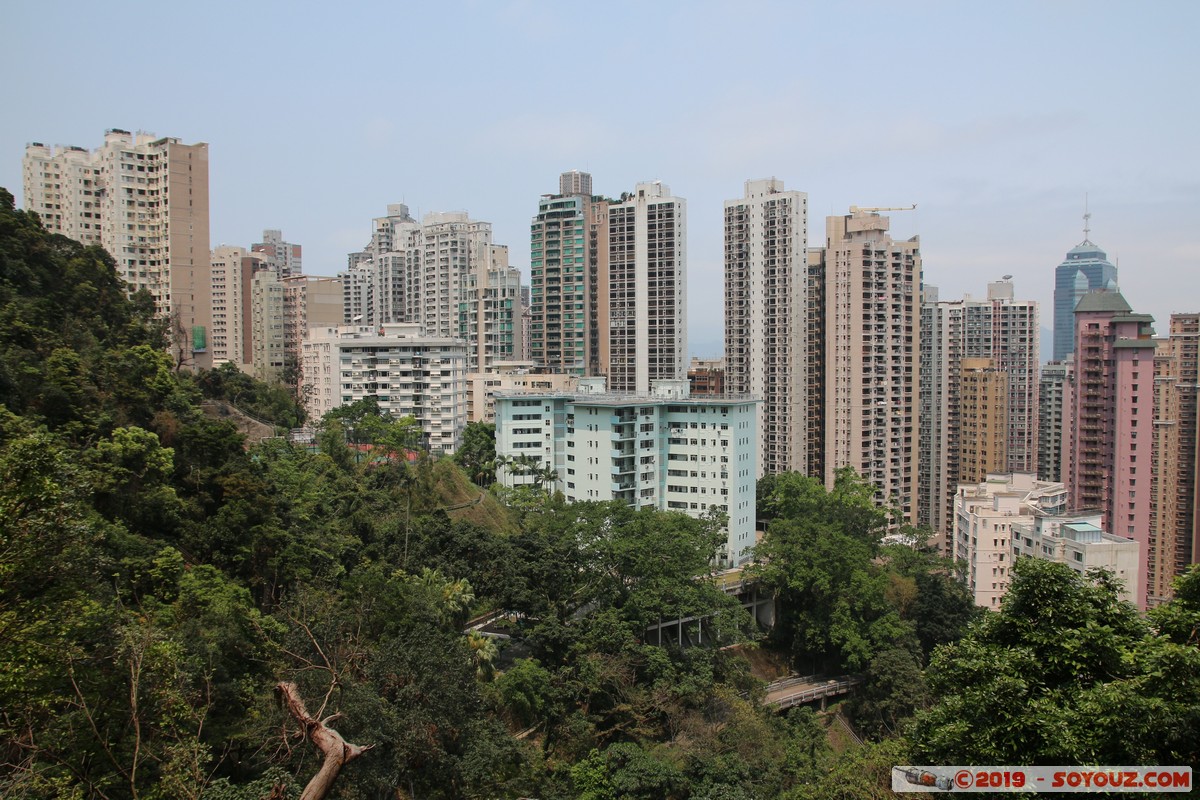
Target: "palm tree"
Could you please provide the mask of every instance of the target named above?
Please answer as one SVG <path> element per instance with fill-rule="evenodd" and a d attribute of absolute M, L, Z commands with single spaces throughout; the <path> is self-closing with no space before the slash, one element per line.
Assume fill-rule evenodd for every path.
<path fill-rule="evenodd" d="M 420 576 L 409 576 L 408 580 L 419 585 L 433 602 L 440 622 L 460 627 L 476 598 L 473 589 L 467 579 L 451 579 L 444 576 L 439 570 L 424 567 Z"/>
<path fill-rule="evenodd" d="M 510 464 L 510 470 L 513 476 L 531 474 L 537 465 L 537 461 L 532 457 L 527 454 L 522 454 L 515 457 Z"/>
<path fill-rule="evenodd" d="M 558 474 L 554 467 L 548 464 L 535 467 L 533 473 L 536 487 L 541 488 L 545 488 L 547 492 L 553 493 L 553 488 L 558 479 Z"/>
<path fill-rule="evenodd" d="M 493 639 L 474 630 L 467 632 L 467 644 L 471 660 L 475 668 L 476 679 L 483 681 L 489 681 L 494 676 L 494 663 L 498 653 L 498 649 Z"/>
<path fill-rule="evenodd" d="M 504 470 L 504 477 L 509 476 L 509 470 L 512 460 L 510 457 L 502 453 L 497 453 L 494 460 L 494 466 L 496 471 Z M 502 484 L 506 485 L 503 480 L 500 480 Z"/>

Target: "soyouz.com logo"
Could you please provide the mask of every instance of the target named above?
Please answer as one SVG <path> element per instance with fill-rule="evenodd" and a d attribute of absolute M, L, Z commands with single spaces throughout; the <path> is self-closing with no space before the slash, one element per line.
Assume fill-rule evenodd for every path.
<path fill-rule="evenodd" d="M 1189 792 L 1192 787 L 1192 767 L 1158 766 L 1105 766 L 1087 767 L 1065 766 L 1024 767 L 988 766 L 897 766 L 892 769 L 892 790 L 896 792 L 1025 792 L 1046 793 L 1069 792 Z"/>

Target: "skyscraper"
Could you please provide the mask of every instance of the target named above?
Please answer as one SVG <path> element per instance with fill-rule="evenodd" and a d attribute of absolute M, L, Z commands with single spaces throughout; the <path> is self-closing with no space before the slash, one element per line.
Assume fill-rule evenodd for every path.
<path fill-rule="evenodd" d="M 249 253 L 241 247 L 223 245 L 211 250 L 212 324 L 208 342 L 214 367 L 230 362 L 240 369 L 247 369 L 252 362 L 251 313 L 251 285 L 255 272 L 264 268 L 260 254 Z"/>
<path fill-rule="evenodd" d="M 993 372 L 1002 373 L 1006 395 L 1003 405 L 1005 413 L 994 420 L 1004 428 L 1004 446 L 989 450 L 989 459 L 999 452 L 1006 454 L 1004 463 L 987 462 L 997 472 L 1032 473 L 1036 468 L 1038 418 L 1037 403 L 1039 356 L 1038 339 L 1039 327 L 1037 302 L 1015 299 L 1013 285 L 1007 277 L 988 284 L 986 300 L 969 296 L 957 301 L 937 301 L 935 287 L 926 287 L 927 296 L 922 308 L 921 350 L 920 449 L 918 516 L 921 524 L 931 526 L 937 533 L 948 533 L 954 493 L 959 482 L 976 483 L 984 479 L 962 459 L 965 427 L 978 423 L 961 405 L 966 399 L 961 386 L 966 374 L 962 364 L 963 359 L 987 359 Z M 989 410 L 994 411 L 997 404 L 989 402 Z"/>
<path fill-rule="evenodd" d="M 1036 301 L 1015 299 L 1014 288 L 1008 275 L 1001 280 L 989 283 L 985 301 L 966 299 L 965 304 L 965 330 L 964 357 L 992 359 L 993 367 L 1004 374 L 1007 387 L 1007 409 L 1006 438 L 1007 466 L 1004 471 L 1015 473 L 1033 473 L 1037 467 L 1038 423 L 1038 379 L 1040 364 L 1039 340 L 1040 336 L 1039 309 Z"/>
<path fill-rule="evenodd" d="M 576 170 L 571 170 L 560 175 L 560 183 L 559 194 L 563 196 L 578 195 L 588 197 L 592 196 L 592 177 L 589 173 Z"/>
<path fill-rule="evenodd" d="M 518 275 L 509 265 L 507 246 L 493 244 L 491 223 L 471 219 L 466 212 L 429 213 L 417 224 L 405 204 L 390 204 L 387 216 L 374 219 L 371 241 L 363 251 L 349 254 L 347 270 L 340 274 L 344 296 L 344 322 L 352 325 L 419 324 L 424 336 L 466 338 L 468 369 L 485 370 L 495 360 L 511 360 L 518 354 L 521 314 Z"/>
<path fill-rule="evenodd" d="M 924 285 L 921 312 L 920 350 L 921 362 L 919 393 L 919 438 L 917 504 L 918 523 L 933 530 L 944 553 L 950 553 L 953 522 L 953 496 L 960 478 L 961 426 L 960 378 L 965 344 L 964 301 L 939 301 L 937 286 Z"/>
<path fill-rule="evenodd" d="M 22 169 L 26 210 L 37 212 L 48 230 L 68 236 L 86 244 L 100 244 L 116 259 L 118 276 L 124 279 L 131 292 L 147 290 L 160 317 L 171 321 L 172 356 L 182 365 L 204 367 L 212 365 L 207 340 L 211 322 L 208 180 L 208 144 L 184 145 L 179 139 L 113 129 L 106 132 L 104 144 L 93 152 L 77 147 L 52 148 L 36 142 L 27 147 Z"/>
<path fill-rule="evenodd" d="M 649 393 L 652 380 L 686 380 L 687 360 L 686 236 L 686 201 L 670 195 L 669 188 L 658 181 L 638 184 L 633 194 L 620 203 L 609 206 L 609 299 L 610 315 L 608 387 L 615 392 Z"/>
<path fill-rule="evenodd" d="M 1043 367 L 1040 380 L 1038 409 L 1039 417 L 1038 435 L 1039 439 L 1037 475 L 1042 480 L 1060 482 L 1067 476 L 1063 465 L 1069 463 L 1070 431 L 1069 419 L 1072 412 L 1071 389 L 1073 374 L 1073 362 L 1050 362 Z"/>
<path fill-rule="evenodd" d="M 476 265 L 468 276 L 466 289 L 459 305 L 459 320 L 457 336 L 474 345 L 468 348 L 468 373 L 489 371 L 498 362 L 513 362 L 521 353 L 520 332 L 521 317 L 520 272 L 508 265 L 508 248 L 501 245 L 490 245 L 486 260 Z"/>
<path fill-rule="evenodd" d="M 301 245 L 284 241 L 280 230 L 268 229 L 263 231 L 263 242 L 252 244 L 251 248 L 252 252 L 261 254 L 266 265 L 275 272 L 278 277 L 282 278 L 302 274 L 302 249 Z"/>
<path fill-rule="evenodd" d="M 459 304 L 465 300 L 470 274 L 488 268 L 493 257 L 491 223 L 472 220 L 466 212 L 427 213 L 422 220 L 421 231 L 424 248 L 421 273 L 419 320 L 426 336 L 450 337 L 459 336 Z M 507 256 L 505 252 L 503 267 L 507 267 Z"/>
<path fill-rule="evenodd" d="M 594 376 L 606 373 L 608 360 L 608 247 L 608 201 L 591 195 L 591 175 L 579 172 L 570 172 L 560 175 L 560 194 L 543 196 L 531 225 L 530 296 L 530 351 L 527 358 L 551 372 Z"/>
<path fill-rule="evenodd" d="M 959 467 L 958 483 L 977 483 L 986 481 L 988 474 L 1005 472 L 1007 462 L 1008 430 L 1008 374 L 995 366 L 993 360 L 986 358 L 964 358 L 961 363 L 960 383 L 961 423 Z"/>
<path fill-rule="evenodd" d="M 1053 351 L 1053 361 L 1062 362 L 1074 351 L 1074 310 L 1081 297 L 1091 291 L 1100 290 L 1116 291 L 1117 285 L 1117 268 L 1107 260 L 1106 253 L 1088 239 L 1090 214 L 1085 212 L 1085 239 L 1066 254 L 1065 260 L 1055 269 Z"/>
<path fill-rule="evenodd" d="M 876 501 L 881 505 L 896 505 L 904 522 L 916 524 L 917 410 L 919 357 L 921 260 L 918 237 L 896 242 L 888 233 L 889 219 L 871 211 L 853 209 L 851 214 L 827 218 L 827 245 L 824 258 L 825 335 L 824 372 L 825 445 L 824 466 L 826 486 L 832 486 L 838 468 L 850 466 L 876 486 Z"/>
<path fill-rule="evenodd" d="M 1142 562 L 1139 586 L 1149 588 L 1148 578 L 1165 554 L 1157 553 L 1150 531 L 1153 447 L 1155 346 L 1151 316 L 1132 313 L 1129 305 L 1118 292 L 1094 292 L 1083 295 L 1075 309 L 1076 329 L 1075 352 L 1074 421 L 1068 486 L 1070 508 L 1074 511 L 1099 510 L 1104 514 L 1104 528 L 1116 535 L 1135 539 L 1141 544 Z M 1143 608 L 1147 603 L 1144 590 L 1137 603 Z"/>
<path fill-rule="evenodd" d="M 1171 315 L 1169 337 L 1157 340 L 1154 362 L 1154 403 L 1153 416 L 1154 446 L 1151 464 L 1153 479 L 1151 503 L 1151 535 L 1158 558 L 1150 563 L 1149 604 L 1156 604 L 1171 598 L 1173 580 L 1197 560 L 1196 538 L 1197 438 L 1198 420 L 1197 387 L 1200 377 L 1200 314 L 1188 313 Z"/>
<path fill-rule="evenodd" d="M 410 214 L 407 205 L 400 203 L 387 205 L 387 216 L 373 219 L 371 240 L 363 250 L 348 255 L 348 269 L 338 275 L 343 280 L 344 302 L 344 323 L 351 324 L 377 325 L 386 323 L 418 321 L 421 312 L 420 301 L 424 246 L 421 227 Z"/>
<path fill-rule="evenodd" d="M 809 471 L 807 424 L 808 386 L 808 331 L 807 194 L 785 190 L 783 181 L 772 179 L 745 181 L 745 197 L 724 203 L 725 228 L 724 241 L 726 391 L 761 398 L 757 427 L 759 440 L 757 474 Z"/>

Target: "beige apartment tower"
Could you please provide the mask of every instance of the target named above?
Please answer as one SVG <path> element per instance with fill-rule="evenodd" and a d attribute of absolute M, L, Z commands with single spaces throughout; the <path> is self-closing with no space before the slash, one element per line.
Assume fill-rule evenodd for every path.
<path fill-rule="evenodd" d="M 979 483 L 985 481 L 989 474 L 1004 472 L 1008 456 L 1008 377 L 1005 371 L 996 367 L 990 358 L 966 358 L 961 362 L 959 400 L 960 406 L 961 442 L 957 482 L 962 483 Z"/>
<path fill-rule="evenodd" d="M 212 323 L 208 341 L 213 367 L 232 362 L 239 370 L 248 371 L 253 357 L 251 332 L 252 324 L 251 304 L 252 282 L 255 273 L 265 268 L 259 255 L 240 247 L 223 245 L 213 249 L 210 257 L 211 271 Z"/>
<path fill-rule="evenodd" d="M 1153 453 L 1151 459 L 1150 537 L 1152 558 L 1149 566 L 1148 605 L 1156 605 L 1172 598 L 1172 581 L 1197 561 L 1196 516 L 1198 404 L 1197 396 L 1200 379 L 1200 314 L 1187 313 L 1171 315 L 1169 338 L 1155 340 L 1154 366 Z"/>
<path fill-rule="evenodd" d="M 809 472 L 807 424 L 808 386 L 808 323 L 807 194 L 785 190 L 781 179 L 746 180 L 744 198 L 724 203 L 725 391 L 763 399 L 757 407 L 759 442 L 757 476 L 790 471 Z"/>
<path fill-rule="evenodd" d="M 145 289 L 152 298 L 158 315 L 171 321 L 171 354 L 181 366 L 210 367 L 212 362 L 208 341 L 211 325 L 208 159 L 208 144 L 186 145 L 173 138 L 113 129 L 106 132 L 104 144 L 95 150 L 33 143 L 27 147 L 22 168 L 26 209 L 38 213 L 47 229 L 87 244 L 101 244 L 117 262 L 117 274 L 125 280 L 131 293 Z"/>
<path fill-rule="evenodd" d="M 917 414 L 919 363 L 921 260 L 918 237 L 896 242 L 888 233 L 890 219 L 875 212 L 854 209 L 849 215 L 827 218 L 827 245 L 824 255 L 825 346 L 824 351 L 825 440 L 824 475 L 826 485 L 831 487 L 838 469 L 849 465 L 876 487 L 876 502 L 900 510 L 898 523 L 916 524 Z"/>

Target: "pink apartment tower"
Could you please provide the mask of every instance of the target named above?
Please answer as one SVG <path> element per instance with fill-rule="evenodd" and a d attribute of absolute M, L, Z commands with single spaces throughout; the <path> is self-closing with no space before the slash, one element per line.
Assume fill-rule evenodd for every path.
<path fill-rule="evenodd" d="M 1098 510 L 1103 514 L 1103 527 L 1110 533 L 1136 540 L 1140 547 L 1140 585 L 1146 588 L 1158 554 L 1150 533 L 1154 399 L 1153 387 L 1155 346 L 1151 315 L 1136 314 L 1118 291 L 1097 291 L 1082 296 L 1075 310 L 1075 362 L 1069 478 L 1070 506 L 1073 511 Z M 1146 607 L 1145 592 L 1137 599 L 1139 607 Z"/>

